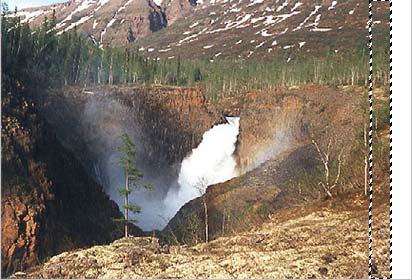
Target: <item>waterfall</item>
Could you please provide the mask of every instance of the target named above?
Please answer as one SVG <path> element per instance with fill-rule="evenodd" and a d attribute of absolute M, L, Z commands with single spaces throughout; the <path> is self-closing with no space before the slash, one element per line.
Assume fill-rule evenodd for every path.
<path fill-rule="evenodd" d="M 178 189 L 170 189 L 164 201 L 165 206 L 168 210 L 168 218 L 172 218 L 183 205 L 189 201 L 202 195 L 206 190 L 207 186 L 223 182 L 228 180 L 238 175 L 236 168 L 236 161 L 233 155 L 235 151 L 239 131 L 240 117 L 227 117 L 227 123 L 216 125 L 204 133 L 202 140 L 198 147 L 192 150 L 191 154 L 182 161 L 181 167 L 178 178 Z"/>
<path fill-rule="evenodd" d="M 167 170 L 158 170 L 159 180 L 156 179 L 154 174 L 146 175 L 149 174 L 149 170 L 142 169 L 144 176 L 138 184 L 151 183 L 154 185 L 154 190 L 143 190 L 132 192 L 129 197 L 130 203 L 139 205 L 143 208 L 140 214 L 136 214 L 130 213 L 131 217 L 138 220 L 138 226 L 145 230 L 161 229 L 166 226 L 169 221 L 185 203 L 203 194 L 208 186 L 214 184 L 226 181 L 238 175 L 236 165 L 236 161 L 233 155 L 236 148 L 237 139 L 239 132 L 239 123 L 240 119 L 237 117 L 227 117 L 227 123 L 216 125 L 204 133 L 201 143 L 195 148 L 188 155 L 181 163 L 177 179 L 167 175 Z M 111 186 L 120 186 L 124 183 L 121 168 L 113 163 L 118 157 L 116 153 L 109 159 L 111 176 L 110 183 Z M 109 190 L 110 197 L 115 200 L 119 205 L 123 205 L 124 198 L 118 194 L 115 187 Z M 162 194 L 159 190 L 164 188 L 166 183 L 168 190 Z M 167 177 L 170 181 L 167 182 Z"/>

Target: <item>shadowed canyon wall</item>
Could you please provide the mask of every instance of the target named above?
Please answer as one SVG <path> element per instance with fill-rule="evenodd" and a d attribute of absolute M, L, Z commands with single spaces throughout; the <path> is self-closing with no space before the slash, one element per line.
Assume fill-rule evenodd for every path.
<path fill-rule="evenodd" d="M 206 105 L 206 101 L 199 89 L 153 87 L 148 89 L 136 87 L 102 87 L 90 89 L 69 88 L 43 96 L 43 112 L 57 132 L 57 136 L 67 148 L 71 149 L 79 158 L 86 168 L 105 188 L 110 197 L 121 204 L 123 200 L 116 191 L 124 182 L 123 174 L 119 166 L 114 163 L 119 156 L 117 148 L 120 144 L 120 136 L 124 133 L 128 133 L 136 144 L 137 154 L 136 158 L 137 166 L 144 174 L 141 185 L 148 183 L 153 184 L 155 188 L 149 191 L 142 190 L 131 194 L 131 200 L 142 207 L 142 212 L 137 217 L 140 226 L 147 230 L 162 228 L 170 217 L 166 217 L 165 209 L 161 203 L 170 189 L 178 188 L 177 179 L 181 161 L 200 143 L 204 132 L 208 130 L 216 123 L 220 121 L 215 112 L 210 112 Z"/>
<path fill-rule="evenodd" d="M 2 174 L 2 276 L 40 263 L 45 257 L 76 248 L 109 242 L 122 236 L 122 228 L 115 224 L 112 219 L 123 216 L 118 207 L 103 191 L 102 187 L 87 173 L 78 159 L 68 150 L 62 146 L 53 130 L 39 115 L 34 104 L 23 91 L 12 94 L 5 92 L 2 96 Z M 134 234 L 142 234 L 141 230 L 133 226 L 132 230 Z"/>
<path fill-rule="evenodd" d="M 162 229 L 171 217 L 169 204 L 177 203 L 167 195 L 172 192 L 179 193 L 182 189 L 177 180 L 182 160 L 191 155 L 191 150 L 198 146 L 206 132 L 217 124 L 225 122 L 223 116 L 240 116 L 239 133 L 235 151 L 237 175 L 244 174 L 257 168 L 262 171 L 266 162 L 272 160 L 271 171 L 278 173 L 278 166 L 292 154 L 297 153 L 292 161 L 299 165 L 303 159 L 303 169 L 314 169 L 318 164 L 311 140 L 316 132 L 320 144 L 332 137 L 338 146 L 346 140 L 348 135 L 353 135 L 353 124 L 344 114 L 357 114 L 355 108 L 360 99 L 361 94 L 334 88 L 309 86 L 302 88 L 281 88 L 268 92 L 252 92 L 234 100 L 228 97 L 217 103 L 208 102 L 198 88 L 156 87 L 147 88 L 139 87 L 98 87 L 91 89 L 86 89 L 71 87 L 42 96 L 42 111 L 57 132 L 57 136 L 66 147 L 74 152 L 89 172 L 104 186 L 106 193 L 121 205 L 122 199 L 115 190 L 123 184 L 122 170 L 114 162 L 119 156 L 116 150 L 122 133 L 127 132 L 137 145 L 137 165 L 144 174 L 141 184 L 150 183 L 155 186 L 155 190 L 142 190 L 131 196 L 132 201 L 142 206 L 142 213 L 135 217 L 139 220 L 139 224 L 144 230 Z M 283 181 L 292 180 L 293 174 L 281 175 Z M 333 127 L 335 136 L 327 135 L 329 126 Z M 268 188 L 272 192 L 277 188 Z M 287 165 L 289 169 L 295 167 Z"/>

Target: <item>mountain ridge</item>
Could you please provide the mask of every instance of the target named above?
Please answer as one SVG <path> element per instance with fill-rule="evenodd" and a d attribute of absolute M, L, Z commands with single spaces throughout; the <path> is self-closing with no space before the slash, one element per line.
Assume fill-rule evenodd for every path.
<path fill-rule="evenodd" d="M 41 25 L 45 17 L 52 18 L 54 12 L 56 20 L 56 30 L 58 34 L 75 30 L 87 34 L 93 42 L 101 46 L 129 46 L 138 50 L 144 55 L 159 59 L 182 57 L 205 57 L 212 60 L 221 58 L 249 59 L 249 58 L 269 58 L 279 53 L 288 58 L 292 56 L 323 56 L 329 52 L 338 56 L 340 53 L 353 52 L 359 45 L 366 45 L 368 32 L 367 33 L 368 10 L 367 3 L 359 0 L 337 1 L 325 0 L 300 1 L 297 0 L 73 0 L 47 6 L 23 9 L 15 13 L 9 13 L 9 16 L 20 16 L 22 21 L 37 26 Z M 381 20 L 374 20 L 373 23 L 378 29 L 387 28 L 389 18 L 380 16 Z M 390 14 L 387 5 L 374 5 L 374 11 L 380 14 Z M 360 44 L 359 41 L 365 40 L 365 44 Z"/>
<path fill-rule="evenodd" d="M 147 0 L 143 1 L 135 0 L 70 0 L 70 1 L 37 7 L 23 9 L 7 13 L 11 17 L 20 17 L 22 23 L 27 23 L 33 27 L 41 26 L 46 18 L 50 20 L 54 18 L 56 24 L 55 29 L 58 35 L 64 32 L 70 32 L 76 30 L 88 35 L 92 42 L 101 46 L 123 46 L 129 42 L 146 35 L 164 28 L 177 17 L 190 11 L 191 7 L 191 2 L 174 0 L 169 3 L 168 7 L 171 11 L 166 18 L 165 7 L 161 7 L 159 0 Z M 129 33 L 133 34 L 133 40 L 130 40 Z"/>

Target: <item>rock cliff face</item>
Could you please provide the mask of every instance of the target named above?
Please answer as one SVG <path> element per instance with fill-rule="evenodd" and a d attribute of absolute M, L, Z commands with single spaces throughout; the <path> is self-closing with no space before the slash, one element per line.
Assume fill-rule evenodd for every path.
<path fill-rule="evenodd" d="M 7 93 L 2 94 L 2 228 L 2 274 L 5 275 L 37 264 L 46 257 L 69 249 L 107 242 L 118 238 L 122 235 L 121 228 L 113 222 L 112 218 L 121 216 L 118 206 L 105 195 L 101 187 L 86 173 L 81 164 L 70 152 L 61 146 L 54 133 L 43 119 L 39 115 L 32 101 L 26 97 L 24 92 L 18 92 L 13 94 Z M 141 233 L 140 229 L 134 228 L 135 235 Z"/>
<path fill-rule="evenodd" d="M 303 88 L 281 89 L 271 92 L 247 94 L 241 102 L 235 103 L 230 100 L 223 101 L 218 106 L 220 111 L 239 115 L 241 124 L 237 150 L 238 164 L 242 175 L 229 181 L 208 187 L 206 194 L 201 198 L 194 199 L 182 207 L 165 229 L 162 236 L 171 242 L 195 244 L 205 239 L 205 220 L 203 198 L 206 202 L 208 210 L 208 230 L 210 239 L 234 232 L 250 229 L 266 219 L 270 212 L 277 209 L 287 208 L 304 203 L 305 201 L 322 198 L 325 194 L 319 183 L 323 176 L 320 157 L 312 141 L 316 141 L 324 152 L 330 140 L 334 153 L 342 152 L 345 161 L 340 181 L 342 186 L 338 188 L 341 193 L 354 191 L 348 185 L 363 187 L 362 182 L 356 182 L 354 178 L 362 178 L 363 174 L 355 176 L 349 174 L 363 169 L 363 160 L 353 155 L 358 148 L 356 141 L 367 115 L 362 106 L 366 100 L 366 93 L 360 88 L 333 88 L 313 86 L 308 86 Z"/>
<path fill-rule="evenodd" d="M 48 119 L 51 127 L 55 129 L 57 137 L 67 149 L 71 150 L 83 165 L 89 174 L 104 186 L 105 192 L 120 205 L 123 200 L 115 190 L 123 183 L 122 172 L 115 163 L 119 155 L 117 149 L 120 143 L 120 136 L 126 131 L 136 145 L 136 165 L 144 175 L 139 184 L 151 184 L 156 187 L 151 191 L 139 191 L 132 195 L 132 202 L 142 207 L 142 213 L 135 217 L 143 229 L 148 230 L 162 228 L 165 222 L 163 217 L 168 217 L 166 211 L 159 207 L 171 187 L 176 187 L 181 162 L 201 141 L 204 132 L 208 130 L 217 122 L 221 121 L 218 114 L 209 108 L 205 99 L 200 89 L 192 88 L 162 87 L 104 87 L 86 89 L 71 87 L 49 93 L 38 98 L 42 115 Z"/>
<path fill-rule="evenodd" d="M 146 88 L 142 87 L 96 87 L 91 90 L 71 87 L 42 96 L 42 114 L 47 115 L 51 125 L 57 131 L 57 136 L 67 148 L 71 149 L 76 154 L 91 173 L 95 173 L 96 169 L 104 171 L 103 167 L 95 163 L 105 163 L 116 150 L 116 145 L 121 134 L 127 132 L 131 135 L 137 146 L 140 161 L 145 163 L 138 166 L 144 169 L 144 166 L 156 168 L 178 165 L 189 152 L 200 143 L 203 133 L 220 120 L 215 112 L 207 107 L 206 100 L 199 89 L 189 88 L 157 87 Z"/>

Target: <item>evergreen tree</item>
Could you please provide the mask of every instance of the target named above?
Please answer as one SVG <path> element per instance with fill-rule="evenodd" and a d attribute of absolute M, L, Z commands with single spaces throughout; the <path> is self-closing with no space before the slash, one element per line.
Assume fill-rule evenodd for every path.
<path fill-rule="evenodd" d="M 9 11 L 9 7 L 7 3 L 3 2 L 1 3 L 2 7 L 2 16 L 6 16 Z"/>
<path fill-rule="evenodd" d="M 132 29 L 131 26 L 129 26 L 128 33 L 127 37 L 128 43 L 132 43 L 134 42 L 136 38 L 135 37 Z"/>
<path fill-rule="evenodd" d="M 131 219 L 129 217 L 129 211 L 136 214 L 141 212 L 141 208 L 139 205 L 131 204 L 129 202 L 129 196 L 133 191 L 137 189 L 136 182 L 144 176 L 137 168 L 135 162 L 136 151 L 135 150 L 135 145 L 132 141 L 127 133 L 125 133 L 121 136 L 122 144 L 117 148 L 121 155 L 120 158 L 116 163 L 120 165 L 124 171 L 125 185 L 126 186 L 118 188 L 118 193 L 122 196 L 124 196 L 124 218 L 114 220 L 116 221 L 124 223 L 125 233 L 126 239 L 129 235 L 128 225 L 131 221 L 131 223 L 137 223 L 137 220 Z M 142 186 L 147 189 L 151 189 L 153 186 L 147 185 Z"/>
<path fill-rule="evenodd" d="M 196 82 L 200 82 L 202 80 L 202 76 L 201 71 L 199 67 L 196 67 L 194 71 L 194 81 Z"/>
<path fill-rule="evenodd" d="M 176 77 L 177 86 L 178 85 L 179 85 L 181 77 L 181 61 L 180 56 L 179 54 L 177 61 Z"/>

